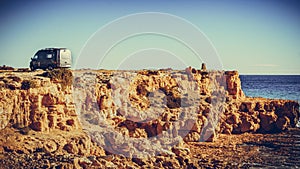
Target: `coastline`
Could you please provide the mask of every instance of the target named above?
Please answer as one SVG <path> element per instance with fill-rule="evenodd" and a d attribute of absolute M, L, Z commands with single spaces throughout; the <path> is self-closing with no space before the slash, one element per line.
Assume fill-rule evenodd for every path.
<path fill-rule="evenodd" d="M 289 156 L 286 152 L 296 147 L 295 152 L 299 153 L 299 143 L 294 141 L 299 137 L 299 128 L 294 128 L 299 119 L 299 111 L 293 109 L 294 105 L 299 107 L 298 103 L 292 101 L 261 98 L 247 98 L 242 90 L 238 73 L 235 71 L 219 72 L 209 74 L 207 71 L 189 68 L 185 70 L 176 72 L 146 70 L 140 71 L 117 72 L 101 70 L 92 72 L 78 71 L 74 79 L 79 83 L 68 84 L 64 73 L 54 78 L 52 73 L 46 74 L 42 71 L 34 72 L 16 72 L 0 73 L 0 77 L 2 85 L 2 110 L 7 112 L 6 116 L 2 113 L 2 126 L 0 142 L 1 161 L 2 166 L 17 167 L 31 166 L 40 167 L 44 165 L 48 167 L 92 167 L 99 168 L 111 166 L 124 167 L 144 167 L 149 166 L 158 167 L 222 167 L 251 167 L 278 166 L 278 161 L 270 160 L 263 164 L 263 160 L 271 157 L 273 151 L 267 151 L 270 146 L 283 155 L 277 155 L 286 167 L 299 165 L 298 161 L 293 161 L 285 163 Z M 179 119 L 183 125 L 178 130 L 177 136 L 181 137 L 184 141 L 169 150 L 146 158 L 139 158 L 127 156 L 126 152 L 131 145 L 122 141 L 122 147 L 101 147 L 92 135 L 87 135 L 88 131 L 78 117 L 72 96 L 74 89 L 70 86 L 75 84 L 76 89 L 79 94 L 79 101 L 84 101 L 86 105 L 82 109 L 86 110 L 92 102 L 81 99 L 92 95 L 86 90 L 90 77 L 96 77 L 97 95 L 96 99 L 100 109 L 96 110 L 104 114 L 105 120 L 104 124 L 91 118 L 94 114 L 82 114 L 98 125 L 110 125 L 121 130 L 126 137 L 146 138 L 164 134 L 176 125 L 176 121 L 180 116 L 175 114 L 181 105 L 175 102 L 167 102 L 166 112 L 154 122 L 152 121 L 146 122 L 142 125 L 133 122 L 116 108 L 117 104 L 116 99 L 112 101 L 110 93 L 117 94 L 118 89 L 122 90 L 125 86 L 116 82 L 124 81 L 124 77 L 129 77 L 134 73 L 137 78 L 131 80 L 131 88 L 139 90 L 132 90 L 131 97 L 140 108 L 147 107 L 148 101 L 143 99 L 147 92 L 157 90 L 168 91 L 179 82 L 171 79 L 181 78 L 181 82 L 195 82 L 199 87 L 200 99 L 198 103 L 202 109 L 197 109 L 199 119 L 190 123 L 189 119 Z M 219 122 L 220 126 L 214 130 L 204 127 L 205 121 L 211 122 L 208 115 L 212 113 L 206 108 L 215 103 L 217 96 L 223 96 L 211 90 L 209 85 L 215 85 L 220 92 L 224 91 L 225 101 L 220 104 L 224 108 L 224 113 Z M 104 130 L 102 134 L 109 143 L 116 143 L 116 138 L 105 137 L 109 134 Z M 287 138 L 287 145 L 275 141 L 280 137 Z M 180 94 L 176 95 L 174 90 L 170 96 L 173 100 L 179 96 L 184 99 Z M 191 98 L 186 98 L 186 106 L 190 105 Z M 184 136 L 179 134 L 185 130 L 189 130 Z M 163 137 L 157 137 L 157 141 L 165 141 Z M 198 142 L 204 136 L 207 142 Z M 27 158 L 32 159 L 32 163 L 25 162 Z M 226 90 L 219 84 L 226 84 Z M 20 160 L 21 164 L 16 164 L 16 159 Z M 158 146 L 159 151 L 163 149 Z M 116 78 L 114 82 L 111 78 Z M 225 75 L 223 79 L 221 75 Z"/>

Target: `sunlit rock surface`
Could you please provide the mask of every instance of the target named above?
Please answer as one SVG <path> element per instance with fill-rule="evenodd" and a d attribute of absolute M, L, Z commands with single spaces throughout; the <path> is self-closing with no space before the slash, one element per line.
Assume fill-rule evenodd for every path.
<path fill-rule="evenodd" d="M 242 91 L 238 71 L 210 71 L 188 68 L 180 71 L 173 70 L 112 71 L 104 70 L 77 70 L 72 72 L 73 83 L 69 84 L 64 82 L 68 73 L 62 72 L 63 79 L 44 76 L 43 71 L 31 72 L 14 72 L 8 71 L 0 73 L 0 128 L 1 135 L 0 140 L 1 164 L 8 164 L 14 167 L 13 160 L 9 157 L 24 158 L 35 158 L 37 166 L 63 166 L 67 168 L 78 167 L 134 167 L 146 166 L 165 167 L 191 167 L 205 164 L 205 162 L 197 163 L 193 159 L 203 159 L 207 157 L 197 155 L 195 151 L 191 152 L 190 147 L 199 142 L 216 142 L 214 143 L 202 143 L 198 146 L 213 144 L 219 145 L 219 137 L 223 138 L 232 134 L 242 134 L 244 138 L 249 136 L 241 133 L 257 133 L 261 134 L 282 132 L 296 126 L 299 116 L 299 104 L 295 101 L 258 98 L 247 98 Z M 210 154 L 207 148 L 203 154 Z M 51 162 L 51 155 L 56 156 Z M 207 165 L 214 162 L 208 160 Z M 220 162 L 220 166 L 226 165 Z"/>

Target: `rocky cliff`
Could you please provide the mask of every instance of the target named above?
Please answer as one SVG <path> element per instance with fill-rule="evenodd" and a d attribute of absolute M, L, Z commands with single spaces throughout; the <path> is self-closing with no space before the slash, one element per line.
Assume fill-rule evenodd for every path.
<path fill-rule="evenodd" d="M 70 154 L 82 156 L 89 156 L 104 157 L 97 160 L 74 158 L 71 164 L 78 167 L 93 165 L 101 166 L 114 165 L 112 160 L 104 159 L 111 154 L 121 155 L 114 161 L 122 161 L 122 156 L 129 157 L 130 161 L 124 161 L 122 165 L 139 165 L 144 162 L 138 159 L 155 155 L 165 157 L 157 165 L 163 167 L 164 162 L 175 160 L 174 166 L 183 164 L 184 159 L 188 159 L 189 149 L 184 147 L 182 142 L 215 141 L 220 133 L 229 134 L 238 134 L 247 132 L 254 133 L 270 133 L 279 132 L 295 126 L 299 118 L 299 104 L 295 101 L 258 98 L 247 98 L 242 91 L 238 71 L 210 71 L 188 68 L 183 71 L 166 70 L 118 71 L 99 70 L 95 71 L 81 71 L 55 70 L 51 72 L 0 72 L 0 127 L 2 136 L 0 140 L 0 153 L 17 152 L 23 154 L 38 152 L 44 152 L 54 154 Z"/>

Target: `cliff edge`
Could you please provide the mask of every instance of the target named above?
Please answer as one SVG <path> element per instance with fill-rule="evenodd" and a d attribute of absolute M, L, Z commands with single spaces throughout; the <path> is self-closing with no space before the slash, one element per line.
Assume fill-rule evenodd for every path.
<path fill-rule="evenodd" d="M 34 165 L 39 166 L 44 165 L 48 167 L 58 165 L 67 167 L 106 167 L 110 166 L 127 167 L 138 167 L 142 165 L 153 165 L 159 167 L 197 166 L 190 160 L 190 150 L 185 143 L 204 141 L 217 141 L 220 134 L 265 133 L 277 133 L 295 127 L 299 119 L 299 105 L 296 101 L 246 97 L 242 91 L 238 71 L 214 71 L 198 70 L 190 67 L 185 70 L 146 70 L 136 71 L 80 70 L 72 71 L 63 69 L 50 71 L 22 72 L 5 71 L 0 73 L 0 154 L 13 153 L 19 155 L 37 154 L 42 153 L 41 157 L 35 157 L 41 162 Z M 60 163 L 52 164 L 48 158 L 52 155 L 61 156 Z M 136 139 L 144 139 L 143 145 L 137 145 Z M 1 162 L 13 166 L 9 159 Z M 150 157 L 147 162 L 140 159 L 145 157 Z M 62 162 L 64 158 L 72 160 Z M 42 159 L 48 159 L 48 161 L 44 163 Z M 116 153 L 120 156 L 112 156 Z M 156 159 L 150 159 L 155 155 Z M 67 158 L 66 155 L 73 155 Z"/>

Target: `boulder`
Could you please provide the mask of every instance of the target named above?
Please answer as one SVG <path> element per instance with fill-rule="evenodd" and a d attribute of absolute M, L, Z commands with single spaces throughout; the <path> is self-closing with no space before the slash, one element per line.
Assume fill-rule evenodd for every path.
<path fill-rule="evenodd" d="M 274 129 L 274 125 L 277 120 L 278 117 L 277 116 L 275 113 L 276 112 L 260 112 L 259 116 L 261 120 L 260 124 L 263 131 L 266 132 L 272 131 Z"/>

